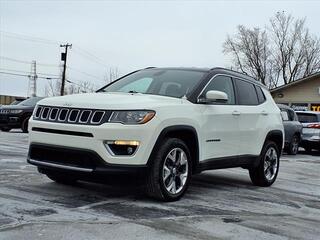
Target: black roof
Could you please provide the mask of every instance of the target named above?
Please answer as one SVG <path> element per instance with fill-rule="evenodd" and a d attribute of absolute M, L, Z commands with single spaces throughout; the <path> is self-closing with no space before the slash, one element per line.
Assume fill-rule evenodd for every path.
<path fill-rule="evenodd" d="M 167 70 L 165 69 L 178 70 L 197 71 L 205 72 L 209 73 L 220 74 L 225 74 L 229 75 L 243 79 L 247 80 L 255 84 L 257 84 L 264 87 L 267 87 L 254 78 L 248 75 L 232 70 L 220 67 L 208 68 L 188 67 L 149 67 L 144 69 L 160 69 Z"/>

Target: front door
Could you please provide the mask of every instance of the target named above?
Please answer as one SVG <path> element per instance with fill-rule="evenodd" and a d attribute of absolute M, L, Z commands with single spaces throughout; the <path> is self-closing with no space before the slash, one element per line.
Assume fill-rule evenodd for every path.
<path fill-rule="evenodd" d="M 232 79 L 226 76 L 218 75 L 212 79 L 201 94 L 199 98 L 204 98 L 206 92 L 210 90 L 216 90 L 224 92 L 228 95 L 228 101 L 225 103 L 208 103 L 202 104 L 203 123 L 202 136 L 202 140 L 203 152 L 202 159 L 205 160 L 228 157 L 232 156 L 236 157 L 238 154 L 238 144 L 240 136 L 238 134 L 239 123 L 238 122 L 239 117 L 236 104 L 235 106 L 235 94 Z"/>

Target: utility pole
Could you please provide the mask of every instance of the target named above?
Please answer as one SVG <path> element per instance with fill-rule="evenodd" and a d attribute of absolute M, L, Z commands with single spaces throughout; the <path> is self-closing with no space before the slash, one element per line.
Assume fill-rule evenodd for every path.
<path fill-rule="evenodd" d="M 62 96 L 64 95 L 65 81 L 66 69 L 67 55 L 69 46 L 71 50 L 72 44 L 71 44 L 66 43 L 68 44 L 61 45 L 59 46 L 65 48 L 65 52 L 62 52 L 61 55 L 61 61 L 65 62 L 63 64 L 63 69 L 62 78 L 60 94 Z"/>
<path fill-rule="evenodd" d="M 37 82 L 37 77 L 38 77 L 36 73 L 36 61 L 32 61 L 31 66 L 31 74 L 29 76 L 29 82 L 28 95 L 31 97 L 35 97 L 36 95 L 37 89 L 37 85 L 36 80 Z"/>

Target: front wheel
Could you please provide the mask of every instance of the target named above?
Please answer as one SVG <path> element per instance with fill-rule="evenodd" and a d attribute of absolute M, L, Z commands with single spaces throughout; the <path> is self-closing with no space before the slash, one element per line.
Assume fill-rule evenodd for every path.
<path fill-rule="evenodd" d="M 187 189 L 191 178 L 192 170 L 192 165 L 190 152 L 186 144 L 182 140 L 175 138 L 167 138 L 164 142 L 159 148 L 154 158 L 147 177 L 146 187 L 146 191 L 149 196 L 156 199 L 164 201 L 174 201 L 178 200 L 183 196 Z"/>
<path fill-rule="evenodd" d="M 28 126 L 29 118 L 31 117 L 28 117 L 24 119 L 22 123 L 21 130 L 22 128 L 23 133 L 28 133 Z"/>
<path fill-rule="evenodd" d="M 259 157 L 259 164 L 257 167 L 253 167 L 249 169 L 249 173 L 251 180 L 254 185 L 261 186 L 268 186 L 272 185 L 275 181 L 277 177 L 279 169 L 279 165 L 280 153 L 277 146 L 274 142 L 268 140 L 265 144 Z"/>

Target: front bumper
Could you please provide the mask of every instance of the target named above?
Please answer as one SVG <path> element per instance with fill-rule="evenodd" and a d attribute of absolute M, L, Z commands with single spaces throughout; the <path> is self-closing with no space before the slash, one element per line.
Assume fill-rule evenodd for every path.
<path fill-rule="evenodd" d="M 146 165 L 154 145 L 159 134 L 160 129 L 157 129 L 158 123 L 156 117 L 151 121 L 142 125 L 126 125 L 119 123 L 105 123 L 99 126 L 71 124 L 37 121 L 30 118 L 29 125 L 29 136 L 30 148 L 34 145 L 45 145 L 58 147 L 62 147 L 68 149 L 74 149 L 95 152 L 105 164 L 112 165 L 120 165 L 139 166 Z M 117 140 L 139 141 L 140 145 L 133 155 L 115 155 L 110 152 L 104 143 L 108 141 L 114 141 Z"/>
<path fill-rule="evenodd" d="M 134 166 L 130 165 L 108 164 L 94 151 L 75 148 L 57 146 L 42 144 L 31 144 L 29 150 L 27 161 L 31 164 L 37 166 L 43 173 L 52 171 L 57 172 L 67 172 L 70 174 L 81 175 L 85 177 L 95 176 L 96 177 L 108 175 L 119 175 L 123 174 L 127 175 L 134 174 L 144 174 L 147 168 L 147 165 L 140 165 Z"/>
<path fill-rule="evenodd" d="M 300 145 L 304 148 L 307 147 L 313 149 L 315 149 L 320 150 L 320 140 L 312 140 L 308 139 L 310 140 L 302 140 Z"/>
<path fill-rule="evenodd" d="M 13 114 L 0 114 L 0 127 L 12 127 L 10 128 L 20 127 L 21 125 L 21 115 Z"/>

